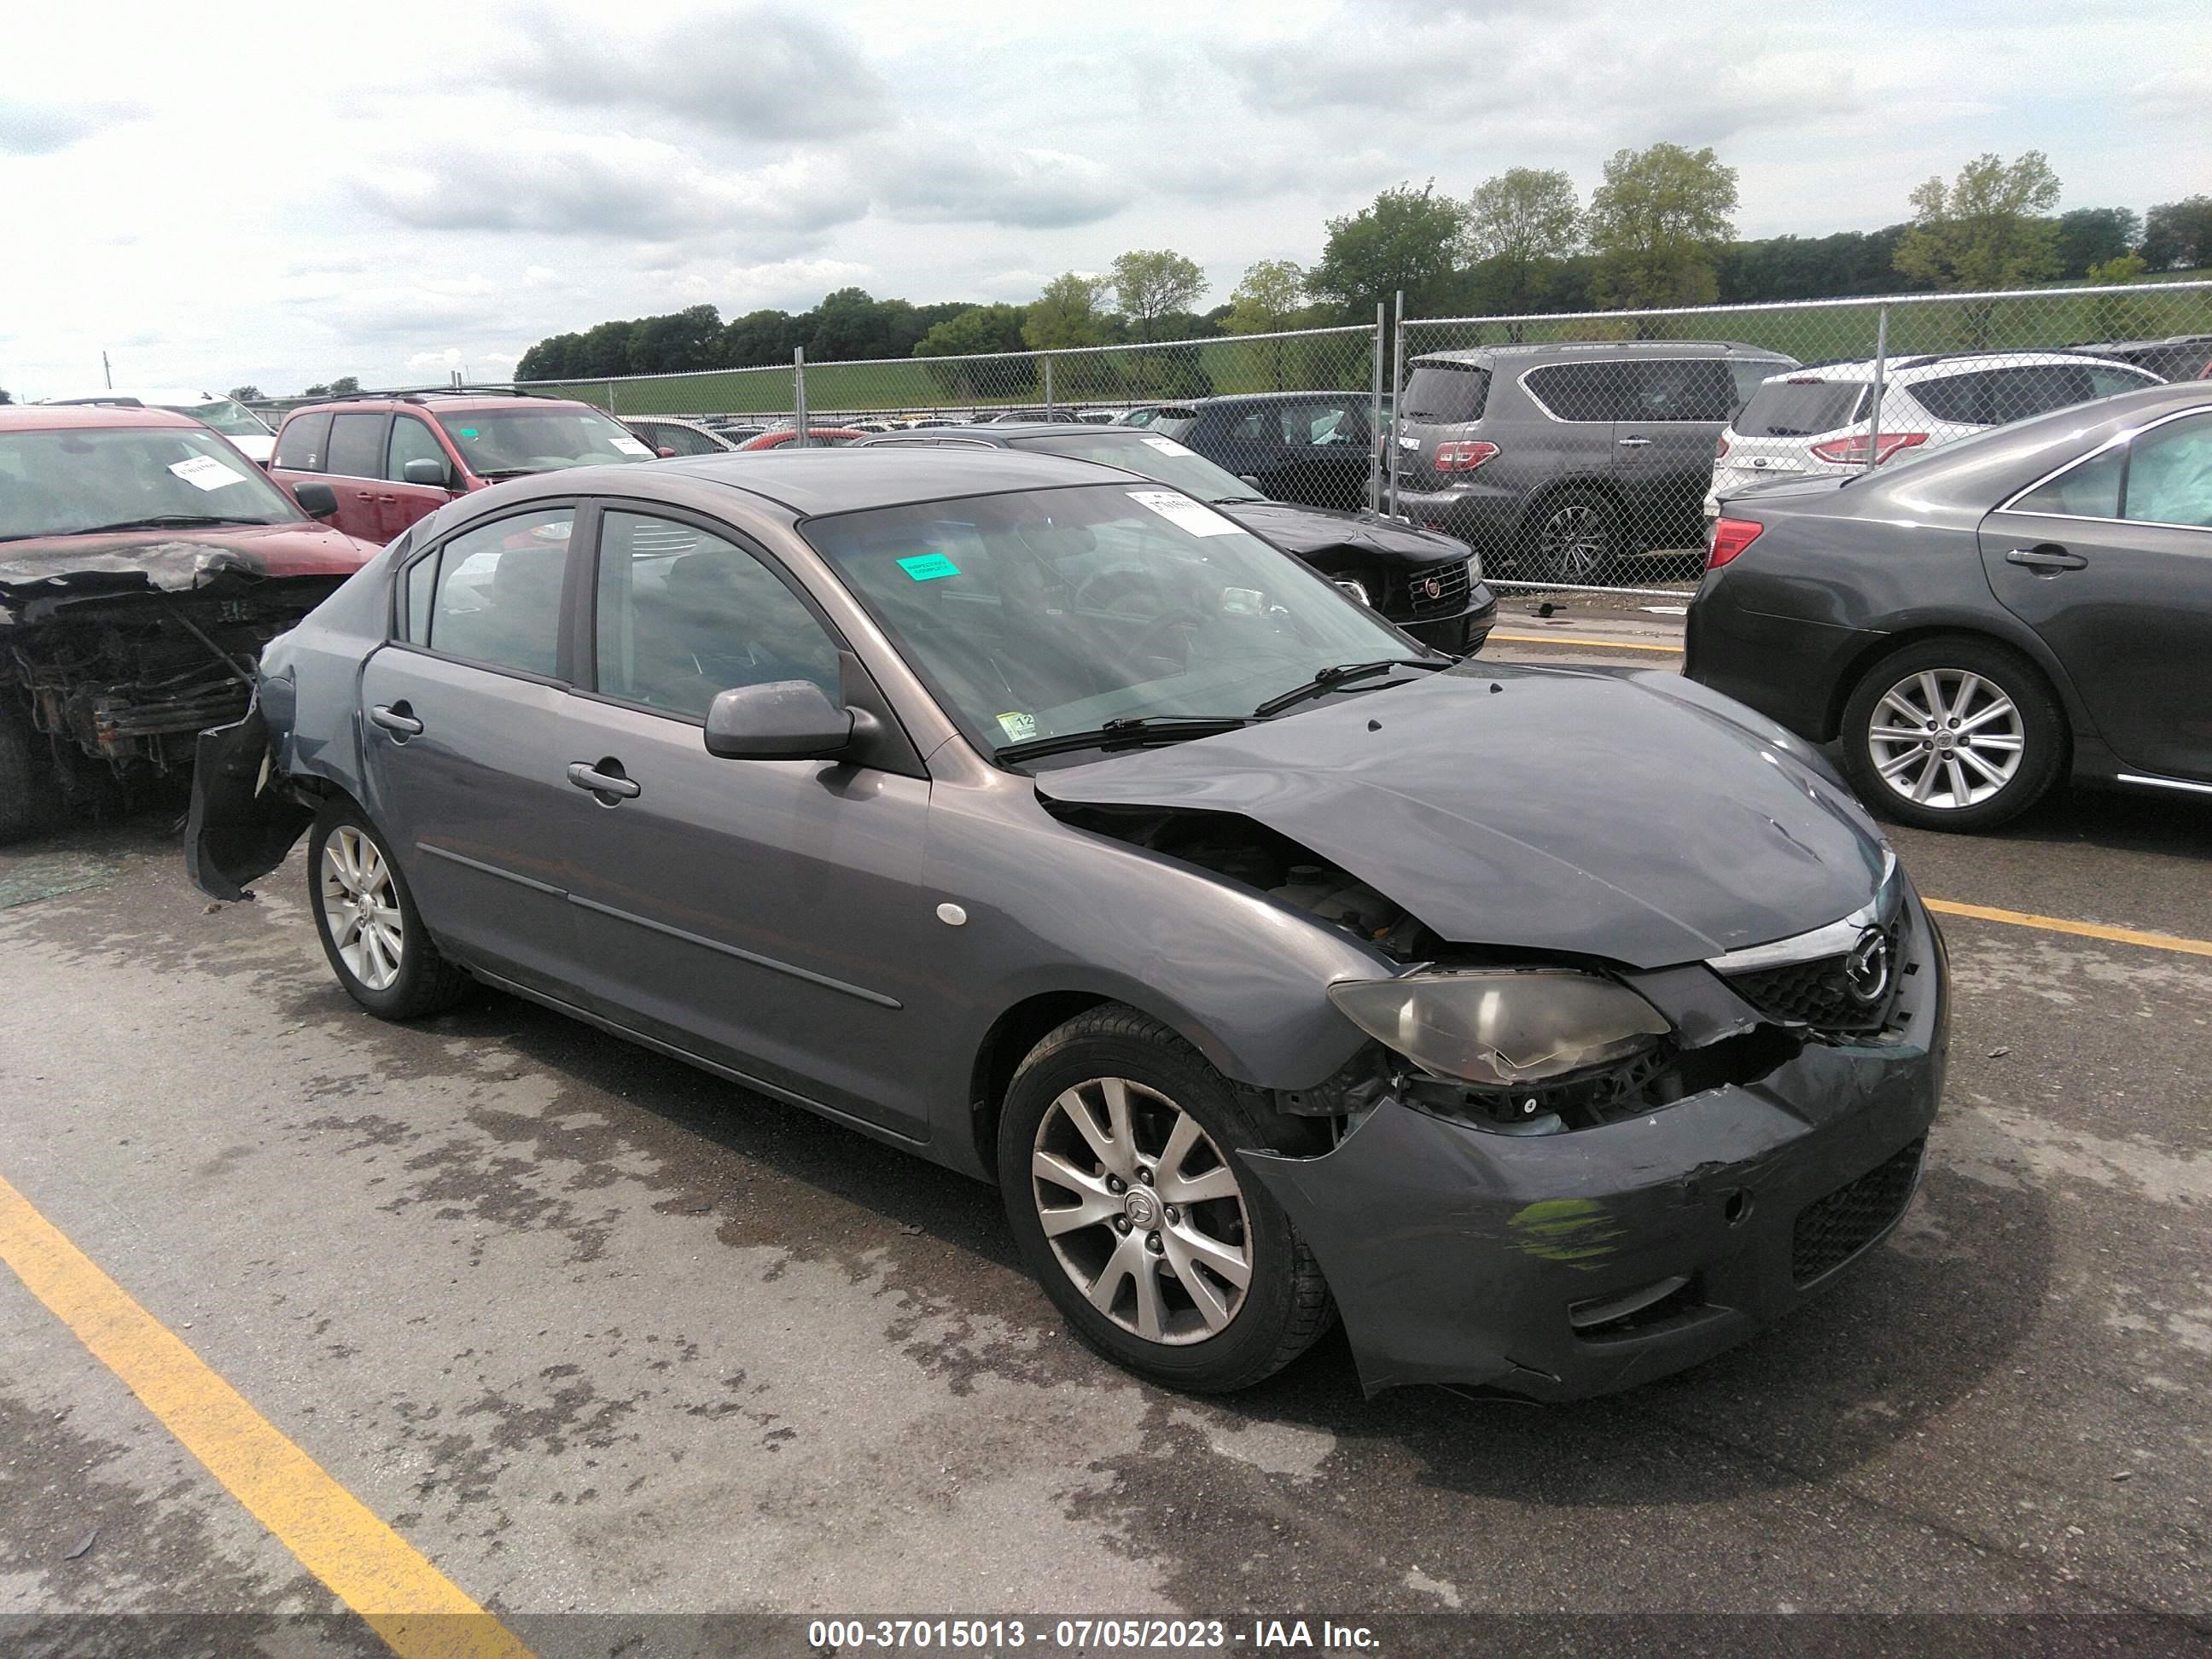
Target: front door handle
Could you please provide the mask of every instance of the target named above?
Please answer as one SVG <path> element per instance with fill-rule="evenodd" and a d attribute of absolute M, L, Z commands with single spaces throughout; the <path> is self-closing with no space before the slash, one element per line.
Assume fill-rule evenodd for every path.
<path fill-rule="evenodd" d="M 397 705 L 378 705 L 372 708 L 370 716 L 373 723 L 402 738 L 421 734 L 425 729 L 422 722 L 413 716 L 404 702 Z"/>
<path fill-rule="evenodd" d="M 1632 435 L 1620 438 L 1616 441 L 1619 447 L 1649 447 L 1653 441 L 1650 437 Z"/>
<path fill-rule="evenodd" d="M 2086 558 L 2055 546 L 2040 546 L 2032 549 L 2014 548 L 2004 555 L 2007 562 L 2041 574 L 2049 574 L 2086 568 L 2088 562 Z"/>
<path fill-rule="evenodd" d="M 641 793 L 641 787 L 636 781 L 623 775 L 604 772 L 587 763 L 573 763 L 566 768 L 568 781 L 576 787 L 598 794 L 615 796 L 623 799 L 635 799 Z"/>

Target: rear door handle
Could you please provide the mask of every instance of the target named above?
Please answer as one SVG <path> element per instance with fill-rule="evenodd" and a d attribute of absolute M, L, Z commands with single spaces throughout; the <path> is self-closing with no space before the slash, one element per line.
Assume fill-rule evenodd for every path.
<path fill-rule="evenodd" d="M 2014 548 L 2004 555 L 2007 562 L 2043 574 L 2052 574 L 2086 568 L 2088 561 L 2084 557 L 2052 546 L 2030 549 Z"/>
<path fill-rule="evenodd" d="M 1647 436 L 1633 436 L 1621 437 L 1616 441 L 1619 447 L 1649 447 L 1653 441 Z"/>
<path fill-rule="evenodd" d="M 576 787 L 596 793 L 611 795 L 623 799 L 635 799 L 641 793 L 641 787 L 636 781 L 627 777 L 603 773 L 587 763 L 573 763 L 566 768 L 568 781 Z"/>
<path fill-rule="evenodd" d="M 372 708 L 370 715 L 373 724 L 403 738 L 422 734 L 425 728 L 420 719 L 414 718 L 404 704 L 395 706 L 378 705 Z"/>

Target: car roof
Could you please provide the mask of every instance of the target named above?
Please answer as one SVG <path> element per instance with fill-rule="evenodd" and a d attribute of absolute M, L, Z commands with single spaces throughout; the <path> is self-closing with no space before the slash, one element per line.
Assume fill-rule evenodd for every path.
<path fill-rule="evenodd" d="M 951 439 L 1003 445 L 1019 438 L 1032 436 L 1077 437 L 1093 440 L 1108 434 L 1109 441 L 1125 440 L 1140 442 L 1152 434 L 1141 428 L 1092 423 L 1038 421 L 994 422 L 983 425 L 955 425 L 917 429 L 927 432 L 927 441 L 909 437 L 903 432 L 870 434 L 866 441 L 866 447 L 875 447 L 879 440 L 888 440 L 881 447 L 892 447 L 902 441 L 907 445 Z"/>
<path fill-rule="evenodd" d="M 39 400 L 49 404 L 88 404 L 136 401 L 149 405 L 210 402 L 228 399 L 226 393 L 177 387 L 135 388 L 125 387 L 100 389 Z"/>
<path fill-rule="evenodd" d="M 1741 342 L 1698 341 L 1619 340 L 1497 344 L 1462 349 L 1425 352 L 1409 360 L 1415 366 L 1426 362 L 1459 363 L 1480 366 L 1496 359 L 1522 362 L 1545 356 L 1571 357 L 1577 355 L 1619 354 L 1657 357 L 1694 356 L 1718 352 L 1786 362 L 1791 361 L 1784 352 Z"/>
<path fill-rule="evenodd" d="M 1026 489 L 1132 482 L 1126 471 L 1073 459 L 994 449 L 911 451 L 861 445 L 830 449 L 777 450 L 665 459 L 644 466 L 635 463 L 562 470 L 500 484 L 501 500 L 511 502 L 533 495 L 572 496 L 600 489 L 634 497 L 654 478 L 681 479 L 716 485 L 775 503 L 801 518 Z"/>
<path fill-rule="evenodd" d="M 2139 365 L 2100 357 L 2083 350 L 1988 350 L 1929 354 L 1904 354 L 1885 361 L 1885 380 L 1893 384 L 1941 378 L 1949 374 L 2008 368 L 2027 368 L 2083 363 L 2146 373 Z M 1871 382 L 1874 368 L 1873 359 L 1826 362 L 1800 366 L 1768 378 L 1768 382 L 1814 380 L 1842 384 Z"/>
<path fill-rule="evenodd" d="M 0 406 L 0 430 L 33 431 L 77 428 L 168 428 L 204 429 L 198 420 L 162 409 L 133 405 L 43 404 Z"/>
<path fill-rule="evenodd" d="M 597 406 L 580 399 L 491 393 L 375 393 L 353 394 L 302 404 L 288 412 L 289 416 L 324 410 L 380 412 L 404 408 L 426 413 L 446 411 L 479 412 L 521 406 L 597 410 Z"/>

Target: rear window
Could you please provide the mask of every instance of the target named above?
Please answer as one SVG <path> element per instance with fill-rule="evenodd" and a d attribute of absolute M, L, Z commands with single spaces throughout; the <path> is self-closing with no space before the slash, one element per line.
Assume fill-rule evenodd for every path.
<path fill-rule="evenodd" d="M 272 466 L 309 472 L 325 471 L 325 459 L 332 419 L 331 411 L 297 416 L 284 424 L 274 452 Z"/>
<path fill-rule="evenodd" d="M 1984 426 L 2004 424 L 2158 381 L 2156 377 L 2142 371 L 2081 362 L 2005 366 L 1948 375 L 1911 384 L 1911 395 L 1938 421 Z"/>
<path fill-rule="evenodd" d="M 1869 389 L 1865 383 L 1826 381 L 1806 377 L 1763 383 L 1735 417 L 1734 426 L 1738 434 L 1748 437 L 1805 437 L 1826 433 L 1858 421 Z"/>
<path fill-rule="evenodd" d="M 1407 420 L 1446 424 L 1466 423 L 1482 418 L 1492 374 L 1487 368 L 1469 365 L 1442 364 L 1416 364 L 1399 401 L 1400 410 Z"/>

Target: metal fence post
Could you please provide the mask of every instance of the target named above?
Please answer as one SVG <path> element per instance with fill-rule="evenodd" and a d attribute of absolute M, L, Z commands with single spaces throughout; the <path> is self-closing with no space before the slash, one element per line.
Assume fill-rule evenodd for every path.
<path fill-rule="evenodd" d="M 615 382 L 611 377 L 605 384 L 606 409 L 611 416 L 614 415 L 616 410 L 615 395 Z"/>
<path fill-rule="evenodd" d="M 793 372 L 794 435 L 792 447 L 799 449 L 807 447 L 809 421 L 805 380 L 805 360 L 803 346 L 794 347 L 793 360 Z"/>
<path fill-rule="evenodd" d="M 1881 410 L 1885 386 L 1888 308 L 1885 305 L 1877 311 L 1877 332 L 1869 415 L 1869 450 L 1865 468 L 1870 471 L 1878 463 Z"/>
<path fill-rule="evenodd" d="M 1053 357 L 1047 353 L 1042 359 L 1046 420 L 1050 422 L 1054 418 L 1054 402 Z"/>
<path fill-rule="evenodd" d="M 1370 475 L 1370 508 L 1379 514 L 1383 504 L 1385 471 L 1392 466 L 1393 462 L 1382 418 L 1382 397 L 1385 327 L 1383 304 L 1378 301 L 1376 308 L 1375 331 L 1372 342 L 1370 428 L 1373 434 L 1374 465 Z"/>
<path fill-rule="evenodd" d="M 1397 407 L 1403 384 L 1403 356 L 1404 298 L 1402 289 L 1395 294 L 1395 323 L 1392 331 L 1391 422 L 1394 441 L 1397 418 Z M 1387 471 L 1388 514 L 1395 519 L 1398 512 L 1398 475 L 1393 464 Z"/>

